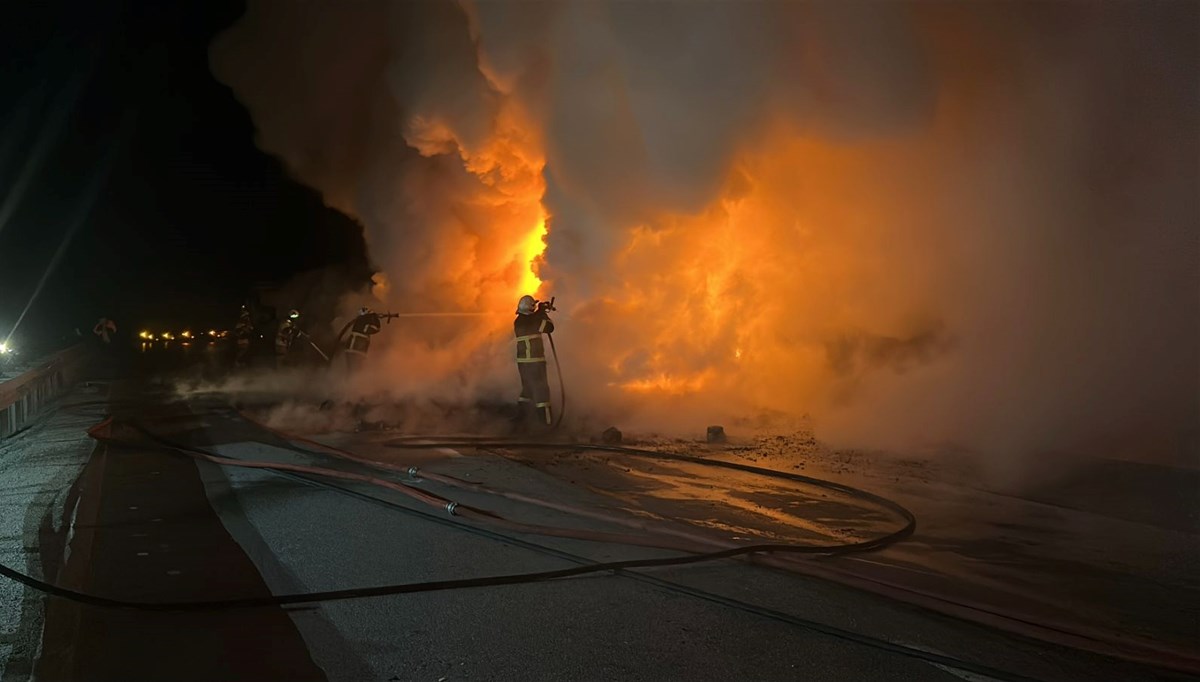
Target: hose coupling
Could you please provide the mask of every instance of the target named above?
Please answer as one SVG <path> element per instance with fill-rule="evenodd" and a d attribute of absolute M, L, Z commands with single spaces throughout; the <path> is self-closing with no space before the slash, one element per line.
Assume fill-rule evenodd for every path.
<path fill-rule="evenodd" d="M 446 506 L 446 510 L 449 515 L 454 516 L 458 503 L 454 501 L 450 501 Z"/>
<path fill-rule="evenodd" d="M 414 465 L 407 470 L 407 474 L 412 478 L 416 478 L 419 468 Z"/>

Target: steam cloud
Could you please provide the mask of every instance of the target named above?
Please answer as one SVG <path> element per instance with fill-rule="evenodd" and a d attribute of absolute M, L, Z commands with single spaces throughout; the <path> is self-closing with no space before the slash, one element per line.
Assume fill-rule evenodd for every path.
<path fill-rule="evenodd" d="M 1067 447 L 1195 464 L 1200 416 L 1200 205 L 1197 200 L 1200 117 L 1196 4 L 652 2 L 310 2 L 250 0 L 247 13 L 212 45 L 212 70 L 249 107 L 261 144 L 337 208 L 363 221 L 372 255 L 389 280 L 387 303 L 403 310 L 497 310 L 497 319 L 437 322 L 389 335 L 385 371 L 364 380 L 368 390 L 502 395 L 517 379 L 507 360 L 506 316 L 521 288 L 529 231 L 547 216 L 549 228 L 539 274 L 568 305 L 559 335 L 576 409 L 642 427 L 669 422 L 695 429 L 707 421 L 767 409 L 816 415 L 820 435 L 847 443 L 884 446 L 951 440 L 1007 456 Z"/>

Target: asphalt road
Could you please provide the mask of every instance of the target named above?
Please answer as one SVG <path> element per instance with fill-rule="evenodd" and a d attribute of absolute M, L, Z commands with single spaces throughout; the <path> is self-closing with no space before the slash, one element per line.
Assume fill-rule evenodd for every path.
<path fill-rule="evenodd" d="M 1015 638 L 829 583 L 741 562 L 728 561 L 675 568 L 603 573 L 557 581 L 213 613 L 142 613 L 81 606 L 1 582 L 3 682 L 28 679 L 151 680 L 327 679 L 332 680 L 978 680 L 986 677 L 920 660 L 919 652 L 935 652 L 1033 680 L 1183 679 L 1101 657 Z M 134 374 L 110 386 L 81 388 L 40 426 L 0 448 L 5 493 L 0 561 L 17 569 L 94 594 L 144 601 L 196 600 L 292 593 L 548 570 L 589 562 L 653 556 L 653 550 L 494 531 L 462 522 L 393 492 L 360 484 L 318 485 L 276 473 L 197 463 L 162 448 L 93 447 L 81 432 L 106 413 L 138 421 L 172 438 L 241 459 L 315 463 L 354 470 L 353 465 L 297 453 L 208 398 L 181 402 L 147 376 Z M 460 475 L 587 503 L 589 492 L 506 458 L 429 451 L 411 455 Z M 517 518 L 578 526 L 578 520 L 492 498 L 487 508 Z"/>
<path fill-rule="evenodd" d="M 41 423 L 0 443 L 0 562 L 28 574 L 57 576 L 66 534 L 70 524 L 68 517 L 77 499 L 73 486 L 94 448 L 94 444 L 83 432 L 105 414 L 107 402 L 99 386 L 81 386 L 56 405 L 54 413 Z M 42 596 L 8 580 L 0 579 L 0 680 L 27 680 L 40 653 L 44 603 Z"/>

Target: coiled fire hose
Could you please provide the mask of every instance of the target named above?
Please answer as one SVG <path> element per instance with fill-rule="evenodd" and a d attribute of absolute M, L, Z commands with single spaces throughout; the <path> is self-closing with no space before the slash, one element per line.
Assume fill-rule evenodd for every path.
<path fill-rule="evenodd" d="M 675 557 L 596 563 L 559 570 L 259 597 L 187 602 L 135 602 L 79 592 L 42 581 L 0 564 L 0 575 L 52 596 L 94 606 L 141 611 L 170 611 L 189 612 L 263 607 L 546 581 L 600 572 L 681 565 L 737 557 L 778 553 L 781 560 L 788 554 L 830 554 L 877 549 L 910 536 L 915 528 L 915 518 L 904 507 L 878 496 L 832 482 L 728 462 L 619 447 L 588 444 L 589 449 L 697 462 L 768 475 L 772 474 L 876 501 L 907 518 L 906 526 L 891 534 L 865 542 L 834 546 L 815 546 L 776 544 L 748 545 Z M 558 535 L 564 530 L 512 522 L 486 511 L 460 505 L 435 494 L 417 490 L 410 485 L 349 472 L 273 462 L 254 462 L 234 459 L 171 442 L 138 425 L 130 425 L 158 448 L 221 465 L 304 473 L 382 485 L 454 515 L 511 530 Z M 804 619 L 788 618 L 788 622 L 867 646 L 1002 680 L 1028 680 L 1024 676 L 944 655 L 912 648 Z M 1164 648 L 1125 642 L 1126 646 L 1107 646 L 1100 653 L 1143 664 L 1190 673 L 1200 670 L 1195 658 Z M 449 447 L 456 443 L 461 447 L 518 447 L 557 448 L 580 447 L 584 444 L 530 443 L 456 437 L 412 437 L 393 441 L 387 445 L 406 448 Z M 653 539 L 631 543 L 690 551 L 688 544 L 704 540 L 699 536 L 647 527 L 633 520 L 625 523 Z M 402 467 L 374 461 L 304 438 L 272 431 L 275 435 L 314 445 L 326 452 L 380 468 L 400 471 Z M 503 492 L 451 477 L 421 472 L 423 478 L 499 495 Z M 112 423 L 111 418 L 88 431 L 95 439 L 135 448 L 149 446 L 114 438 L 102 428 Z M 506 497 L 578 514 L 575 508 L 565 508 L 514 493 L 504 493 Z M 600 533 L 583 539 L 622 543 L 631 538 L 622 534 Z M 1095 652 L 1095 644 L 1080 646 L 1079 637 L 1064 630 L 1067 646 Z M 997 625 L 975 615 L 971 620 L 987 625 Z M 684 538 L 685 542 L 664 538 L 663 534 Z M 410 475 L 418 474 L 414 467 L 402 469 Z M 601 520 L 615 520 L 607 515 L 600 515 Z M 1046 638 L 1021 632 L 1036 639 Z M 312 452 L 292 446 L 298 452 Z"/>
<path fill-rule="evenodd" d="M 510 531 L 690 552 L 687 556 L 600 563 L 554 571 L 494 576 L 460 580 L 428 582 L 275 596 L 187 602 L 137 602 L 92 595 L 53 585 L 0 565 L 0 574 L 42 592 L 89 605 L 147 611 L 204 611 L 316 602 L 550 580 L 598 572 L 689 564 L 763 553 L 824 554 L 874 550 L 909 536 L 915 527 L 915 518 L 904 509 L 906 522 L 901 529 L 881 537 L 856 543 L 832 545 L 758 544 L 711 551 L 696 538 L 661 532 L 650 527 L 640 527 L 641 534 L 616 533 L 544 526 L 511 521 L 491 512 L 464 505 L 405 483 L 363 474 L 319 467 L 275 462 L 239 460 L 170 441 L 135 423 L 125 424 L 149 442 L 117 438 L 111 434 L 112 417 L 88 431 L 98 441 L 129 447 L 154 447 L 219 465 L 305 474 L 370 484 L 392 490 L 461 518 Z M 445 482 L 459 481 L 451 477 L 438 477 Z"/>
<path fill-rule="evenodd" d="M 1200 659 L 1170 647 L 1127 634 L 1115 638 L 1100 630 L 1039 618 L 1037 622 L 1003 607 L 958 598 L 951 600 L 939 595 L 881 579 L 864 578 L 842 568 L 822 562 L 803 561 L 801 555 L 768 552 L 747 556 L 758 563 L 827 580 L 903 602 L 928 610 L 1034 639 L 1155 667 L 1163 667 L 1192 674 L 1200 673 Z M 902 529 L 902 538 L 885 537 L 878 549 L 910 535 L 915 528 L 915 519 L 907 509 L 892 501 L 865 491 L 829 481 L 737 463 L 627 447 L 601 444 L 527 441 L 481 437 L 428 435 L 400 437 L 385 443 L 388 447 L 411 449 L 436 447 L 491 450 L 507 448 L 555 450 L 591 450 L 654 459 L 664 459 L 725 468 L 797 481 L 872 502 L 912 521 L 912 528 Z M 420 470 L 421 478 L 469 490 L 484 492 L 535 505 L 641 529 L 646 525 L 636 520 L 603 513 L 592 513 L 582 509 L 507 491 L 494 490 L 477 483 Z M 358 456 L 354 453 L 296 435 L 277 431 L 244 415 L 246 419 L 288 441 L 301 443 L 326 453 L 375 467 L 400 468 L 394 465 Z M 675 535 L 710 546 L 729 547 L 728 543 L 713 538 L 657 526 L 655 532 Z M 832 555 L 841 553 L 834 549 L 825 554 Z M 871 549 L 854 548 L 850 551 L 867 551 Z M 408 468 L 411 476 L 418 472 Z M 311 450 L 295 448 L 302 453 Z"/>

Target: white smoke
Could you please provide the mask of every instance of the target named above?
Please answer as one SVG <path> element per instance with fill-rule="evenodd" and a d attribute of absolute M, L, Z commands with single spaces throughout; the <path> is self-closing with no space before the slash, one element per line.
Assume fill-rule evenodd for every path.
<path fill-rule="evenodd" d="M 509 243 L 536 217 L 521 197 L 542 181 L 550 225 L 542 275 L 572 308 L 561 333 L 579 408 L 647 419 L 687 408 L 693 421 L 763 406 L 816 414 L 826 436 L 869 445 L 945 438 L 1010 454 L 1097 445 L 1137 458 L 1155 449 L 1179 462 L 1195 456 L 1200 366 L 1197 168 L 1199 115 L 1194 5 L 696 2 L 308 2 L 251 0 L 246 16 L 216 40 L 212 70 L 252 112 L 262 145 L 337 207 L 363 221 L 372 256 L 392 281 L 391 303 L 503 310 L 518 263 Z M 772 258 L 724 276 L 720 295 L 738 300 L 749 330 L 707 329 L 703 343 L 671 330 L 646 306 L 631 320 L 621 301 L 673 286 L 681 250 L 720 264 L 722 249 L 698 250 L 689 234 L 698 216 L 717 222 L 754 208 L 772 216 L 730 238 Z M 436 325 L 394 346 L 391 381 L 436 391 L 451 371 L 465 394 L 481 382 L 493 393 L 509 382 L 503 324 L 480 330 Z M 671 398 L 635 403 L 613 398 L 612 376 L 674 364 L 719 377 L 722 392 L 693 402 Z M 682 295 L 654 302 L 665 312 L 689 320 L 700 299 Z M 799 158 L 833 147 L 838 153 L 791 166 L 771 160 L 792 147 Z M 639 345 L 638 334 L 667 338 L 667 353 Z M 630 250 L 635 233 L 647 247 Z M 614 360 L 621 344 L 635 348 Z"/>
<path fill-rule="evenodd" d="M 567 275 L 553 279 L 582 298 L 598 293 L 588 282 L 602 279 L 613 252 L 625 244 L 624 230 L 656 213 L 702 211 L 719 191 L 737 151 L 760 137 L 771 120 L 785 115 L 814 133 L 855 135 L 872 134 L 917 125 L 930 111 L 935 92 L 916 42 L 911 8 L 898 4 L 705 3 L 664 1 L 649 3 L 608 2 L 470 3 L 482 68 L 506 92 L 528 107 L 545 135 L 548 184 L 547 204 L 556 227 L 549 236 L 548 262 Z"/>

